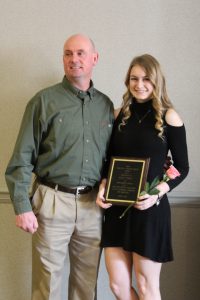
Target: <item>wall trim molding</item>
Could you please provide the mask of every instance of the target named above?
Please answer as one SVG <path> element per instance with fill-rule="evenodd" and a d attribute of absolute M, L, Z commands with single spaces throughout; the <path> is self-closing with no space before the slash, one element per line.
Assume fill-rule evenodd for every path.
<path fill-rule="evenodd" d="M 0 191 L 0 204 L 3 203 L 11 203 L 10 197 L 9 193 L 4 191 Z"/>
<path fill-rule="evenodd" d="M 168 196 L 171 206 L 179 206 L 196 207 L 200 207 L 200 197 L 194 196 L 186 196 L 178 195 L 180 196 L 174 195 L 172 195 L 168 194 Z M 11 202 L 10 197 L 8 192 L 4 191 L 0 191 L 0 204 L 4 203 L 11 204 Z"/>

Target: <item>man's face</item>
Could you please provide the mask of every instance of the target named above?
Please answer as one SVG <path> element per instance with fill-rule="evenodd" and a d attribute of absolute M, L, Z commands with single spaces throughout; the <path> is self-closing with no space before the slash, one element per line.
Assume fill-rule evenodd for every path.
<path fill-rule="evenodd" d="M 73 36 L 67 40 L 64 46 L 63 61 L 64 65 L 64 69 L 66 76 L 70 82 L 74 83 L 81 82 L 89 82 L 91 78 L 92 74 L 92 70 L 93 68 L 96 64 L 98 60 L 98 54 L 95 50 L 93 46 L 91 41 L 86 37 L 80 35 L 77 35 Z"/>

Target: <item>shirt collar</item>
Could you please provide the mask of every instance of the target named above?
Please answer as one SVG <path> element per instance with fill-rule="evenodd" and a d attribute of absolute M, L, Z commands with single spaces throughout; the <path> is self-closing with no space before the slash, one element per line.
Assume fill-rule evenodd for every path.
<path fill-rule="evenodd" d="M 86 96 L 89 95 L 91 100 L 93 99 L 95 92 L 95 90 L 92 79 L 90 82 L 90 86 L 88 90 L 87 91 L 83 91 L 73 86 L 69 81 L 65 75 L 62 82 L 63 87 L 67 90 L 70 90 L 73 94 L 81 99 L 82 99 Z"/>

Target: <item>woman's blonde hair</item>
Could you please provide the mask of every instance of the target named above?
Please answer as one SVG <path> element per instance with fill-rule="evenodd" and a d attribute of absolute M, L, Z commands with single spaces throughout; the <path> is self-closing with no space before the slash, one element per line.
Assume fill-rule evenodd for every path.
<path fill-rule="evenodd" d="M 163 135 L 163 115 L 167 109 L 172 108 L 173 106 L 167 94 L 166 87 L 165 79 L 160 66 L 159 62 L 152 56 L 148 54 L 145 54 L 140 56 L 135 57 L 131 62 L 127 72 L 125 80 L 125 84 L 127 88 L 127 90 L 123 96 L 122 110 L 123 116 L 122 121 L 119 126 L 119 129 L 126 124 L 127 120 L 131 115 L 130 109 L 130 105 L 132 102 L 133 95 L 130 92 L 129 86 L 130 80 L 130 74 L 133 67 L 137 65 L 141 67 L 145 71 L 146 75 L 149 79 L 153 86 L 152 98 L 152 105 L 156 112 L 155 116 L 156 120 L 155 127 L 159 132 L 158 134 L 162 139 Z"/>

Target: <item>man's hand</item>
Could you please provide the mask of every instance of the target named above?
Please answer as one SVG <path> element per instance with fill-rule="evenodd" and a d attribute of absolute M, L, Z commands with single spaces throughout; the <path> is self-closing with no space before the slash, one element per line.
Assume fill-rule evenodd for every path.
<path fill-rule="evenodd" d="M 27 232 L 34 233 L 37 231 L 38 225 L 37 219 L 33 212 L 31 211 L 29 212 L 24 213 L 17 215 L 16 216 L 16 226 Z"/>

